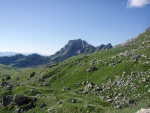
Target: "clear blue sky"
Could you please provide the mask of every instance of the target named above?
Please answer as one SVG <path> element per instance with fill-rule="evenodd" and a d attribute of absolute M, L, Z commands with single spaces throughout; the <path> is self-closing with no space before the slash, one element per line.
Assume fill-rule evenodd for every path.
<path fill-rule="evenodd" d="M 114 45 L 121 43 L 137 35 L 142 32 L 148 27 L 150 26 L 150 0 L 0 0 L 0 51 L 29 52 L 35 52 L 49 55 L 54 53 L 64 46 L 69 40 L 78 39 L 82 39 L 95 46 L 102 44 L 112 43 Z"/>

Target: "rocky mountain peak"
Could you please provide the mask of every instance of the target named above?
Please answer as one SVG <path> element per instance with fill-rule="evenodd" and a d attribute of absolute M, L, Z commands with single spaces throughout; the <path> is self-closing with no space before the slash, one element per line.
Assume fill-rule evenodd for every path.
<path fill-rule="evenodd" d="M 85 41 L 80 39 L 75 39 L 77 40 L 69 40 L 67 44 L 62 48 L 61 49 L 61 50 L 56 52 L 55 54 L 51 56 L 51 61 L 58 62 L 59 62 L 68 58 L 74 56 L 81 54 L 86 54 L 91 53 L 97 51 L 111 49 L 112 47 L 112 45 L 110 44 L 105 45 L 103 44 L 97 47 L 94 46 L 90 44 Z"/>
<path fill-rule="evenodd" d="M 63 49 L 64 51 L 68 51 L 79 50 L 88 46 L 90 46 L 90 43 L 89 45 L 86 41 L 79 39 L 75 39 L 77 40 L 69 40 L 67 44 L 65 45 Z M 93 45 L 91 45 L 91 46 L 92 46 Z"/>

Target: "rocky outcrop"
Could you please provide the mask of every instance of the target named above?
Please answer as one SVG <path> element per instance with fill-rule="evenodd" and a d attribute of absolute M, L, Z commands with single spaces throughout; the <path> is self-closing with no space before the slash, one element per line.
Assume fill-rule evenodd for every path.
<path fill-rule="evenodd" d="M 13 95 L 6 95 L 8 96 L 3 96 L 2 99 L 2 106 L 6 107 L 7 106 L 12 106 L 13 104 L 13 109 L 15 106 L 15 111 L 13 112 L 18 113 L 23 113 L 21 112 L 26 111 L 33 108 L 34 106 L 35 108 L 35 104 L 34 103 L 37 99 L 36 98 L 32 98 L 25 96 L 21 95 L 17 95 L 11 96 Z"/>
<path fill-rule="evenodd" d="M 31 98 L 26 96 L 21 95 L 17 95 L 11 96 L 13 95 L 9 95 L 7 96 L 3 96 L 2 100 L 2 104 L 3 106 L 7 106 L 11 104 L 10 103 L 14 102 L 16 105 L 21 106 L 25 104 L 33 103 L 36 99 Z"/>
<path fill-rule="evenodd" d="M 5 81 L 2 81 L 1 85 L 0 86 L 4 87 L 9 90 L 10 90 L 14 87 Z"/>
<path fill-rule="evenodd" d="M 14 102 L 19 106 L 26 104 L 28 104 L 31 100 L 32 102 L 32 99 L 28 97 L 21 95 L 14 95 L 13 98 L 13 102 Z"/>
<path fill-rule="evenodd" d="M 8 106 L 12 101 L 13 103 L 13 96 L 9 95 L 8 96 L 4 96 L 2 99 L 2 105 L 4 106 Z"/>

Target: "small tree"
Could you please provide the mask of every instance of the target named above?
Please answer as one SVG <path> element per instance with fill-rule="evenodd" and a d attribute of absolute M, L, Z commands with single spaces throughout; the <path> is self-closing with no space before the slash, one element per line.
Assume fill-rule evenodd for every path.
<path fill-rule="evenodd" d="M 4 77 L 3 79 L 2 77 L 2 81 L 5 81 Z"/>
<path fill-rule="evenodd" d="M 8 74 L 6 77 L 6 80 L 12 79 L 11 78 Z"/>
<path fill-rule="evenodd" d="M 30 78 L 32 78 L 34 75 L 35 77 L 35 74 L 37 73 L 33 72 L 30 74 Z"/>

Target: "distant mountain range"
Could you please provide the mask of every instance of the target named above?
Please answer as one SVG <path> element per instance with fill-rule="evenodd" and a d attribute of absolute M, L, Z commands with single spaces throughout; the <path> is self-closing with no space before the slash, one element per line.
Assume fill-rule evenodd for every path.
<path fill-rule="evenodd" d="M 3 52 L 3 57 L 0 57 L 0 64 L 8 65 L 14 67 L 30 67 L 42 65 L 48 64 L 51 65 L 52 63 L 56 63 L 64 60 L 73 56 L 75 56 L 81 54 L 87 54 L 92 53 L 97 51 L 111 49 L 113 46 L 110 44 L 106 44 L 108 45 L 101 44 L 101 45 L 96 47 L 92 45 L 87 43 L 86 41 L 79 39 L 75 40 L 69 40 L 67 44 L 53 55 L 49 56 L 42 56 L 38 54 L 32 54 L 25 56 L 27 55 L 17 54 L 15 55 L 14 51 L 6 54 L 5 52 L 5 57 Z"/>
<path fill-rule="evenodd" d="M 0 50 L 0 57 L 7 56 L 13 56 L 17 54 L 28 55 L 29 55 L 29 53 L 25 53 L 13 52 L 1 52 Z"/>
<path fill-rule="evenodd" d="M 20 54 L 16 54 L 16 55 L 8 57 L 9 56 L 0 57 L 0 64 L 8 65 L 14 67 L 31 67 L 40 65 L 45 64 L 48 62 L 49 58 L 47 57 L 42 56 L 38 54 L 32 54 L 27 56 Z"/>

